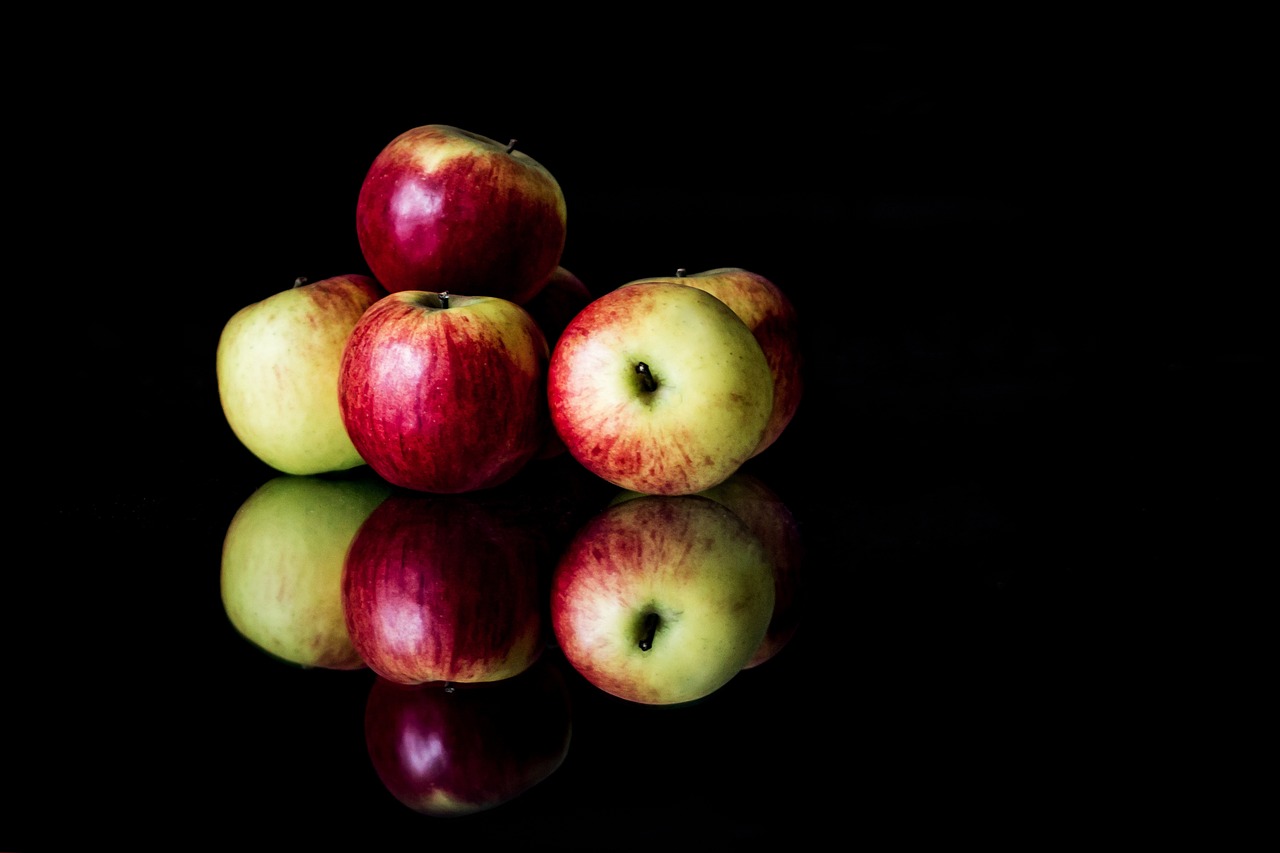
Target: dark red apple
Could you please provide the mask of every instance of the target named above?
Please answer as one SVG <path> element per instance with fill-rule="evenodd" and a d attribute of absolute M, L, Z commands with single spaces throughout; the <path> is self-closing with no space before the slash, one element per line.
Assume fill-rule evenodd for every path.
<path fill-rule="evenodd" d="M 593 294 L 581 279 L 563 266 L 557 266 L 555 271 L 535 296 L 527 302 L 524 306 L 535 319 L 547 339 L 549 347 L 553 351 L 556 342 L 572 318 L 593 299 Z M 550 423 L 549 412 L 545 442 L 535 458 L 539 460 L 554 458 L 564 453 L 566 449 L 564 443 Z"/>
<path fill-rule="evenodd" d="M 509 802 L 548 778 L 561 766 L 568 753 L 572 731 L 571 697 L 561 671 L 545 657 L 521 675 L 493 683 L 460 685 L 428 684 L 407 686 L 378 677 L 371 689 L 365 712 L 365 738 L 370 761 L 385 787 L 395 798 L 413 810 L 435 817 L 456 817 L 488 810 Z"/>
<path fill-rule="evenodd" d="M 388 295 L 368 308 L 350 332 L 338 373 L 340 414 L 353 444 L 372 470 L 394 485 L 425 492 L 451 494 L 481 490 L 498 485 L 516 475 L 543 447 L 550 426 L 545 393 L 549 350 L 545 337 L 528 311 L 504 298 L 402 290 Z"/>
<path fill-rule="evenodd" d="M 375 509 L 357 531 L 347 553 L 342 576 L 342 609 L 353 646 L 371 669 L 388 680 L 404 684 L 435 682 L 488 682 L 510 678 L 531 667 L 548 645 L 539 549 L 526 532 L 470 497 L 396 492 Z"/>
<path fill-rule="evenodd" d="M 501 297 L 522 304 L 536 293 L 558 264 L 565 244 L 567 216 L 564 195 L 556 179 L 542 164 L 514 146 L 452 126 L 435 124 L 410 128 L 390 141 L 373 160 L 358 193 L 356 217 L 358 243 L 373 275 L 388 291 L 445 290 Z"/>

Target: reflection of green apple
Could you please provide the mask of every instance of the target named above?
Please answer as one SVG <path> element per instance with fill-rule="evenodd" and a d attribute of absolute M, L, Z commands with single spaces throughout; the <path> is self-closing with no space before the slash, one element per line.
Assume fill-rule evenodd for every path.
<path fill-rule="evenodd" d="M 672 496 L 645 495 L 606 507 L 583 525 L 563 553 L 552 578 L 551 617 L 556 639 L 567 660 L 591 683 L 614 696 L 646 704 L 674 704 L 703 698 L 721 687 L 747 665 L 765 637 L 775 601 L 773 571 L 760 539 L 728 507 L 700 495 Z"/>
<path fill-rule="evenodd" d="M 390 485 L 371 475 L 336 478 L 283 475 L 267 481 L 245 500 L 233 517 L 224 536 L 221 570 L 221 590 L 224 607 L 232 624 L 242 635 L 276 657 L 301 666 L 356 670 L 364 665 L 353 647 L 345 624 L 341 598 L 341 579 L 346 551 L 362 523 L 391 492 Z"/>
<path fill-rule="evenodd" d="M 724 482 L 698 493 L 728 507 L 759 537 L 772 566 L 775 590 L 775 603 L 772 617 L 765 637 L 745 668 L 754 667 L 775 656 L 797 631 L 800 621 L 802 603 L 800 577 L 803 549 L 799 525 L 788 507 L 774 491 L 756 476 L 744 471 L 738 471 Z M 639 492 L 625 490 L 616 494 L 609 503 L 615 504 L 643 496 Z"/>

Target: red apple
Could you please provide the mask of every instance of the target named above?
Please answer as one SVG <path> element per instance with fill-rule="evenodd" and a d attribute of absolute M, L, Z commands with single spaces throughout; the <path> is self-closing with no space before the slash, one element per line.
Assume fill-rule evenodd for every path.
<path fill-rule="evenodd" d="M 775 442 L 794 417 L 804 393 L 803 361 L 799 333 L 799 323 L 795 307 L 785 292 L 768 278 L 741 268 L 727 267 L 691 274 L 678 269 L 676 278 L 665 280 L 679 281 L 704 290 L 725 302 L 752 331 L 765 353 L 774 381 L 774 399 L 772 413 L 762 438 L 752 455 L 757 455 Z"/>
<path fill-rule="evenodd" d="M 566 203 L 560 186 L 549 170 L 515 146 L 448 125 L 432 124 L 412 128 L 398 135 L 379 152 L 364 178 L 358 196 L 356 218 L 358 243 L 373 275 L 391 292 L 408 290 L 453 291 L 501 297 L 523 304 L 537 292 L 558 265 L 566 239 Z"/>
<path fill-rule="evenodd" d="M 522 674 L 494 683 L 462 685 L 425 684 L 409 686 L 378 678 L 371 688 L 365 711 L 365 738 L 370 761 L 383 784 L 396 799 L 415 811 L 435 817 L 455 817 L 486 811 L 508 802 L 545 780 L 562 765 L 570 745 L 572 729 L 571 698 L 562 674 L 548 659 L 542 659 Z"/>
<path fill-rule="evenodd" d="M 343 613 L 352 644 L 370 669 L 388 680 L 403 683 L 496 681 L 522 673 L 542 654 L 548 642 L 538 551 L 524 532 L 470 496 L 447 496 L 398 491 L 386 499 L 362 524 L 348 549 L 341 581 Z"/>
<path fill-rule="evenodd" d="M 544 445 L 549 422 L 545 392 L 549 351 L 545 337 L 530 314 L 514 302 L 494 297 L 403 290 L 384 297 L 367 310 L 350 333 L 339 369 L 339 399 L 343 421 L 354 446 L 373 470 L 394 485 L 431 493 L 462 493 L 493 487 L 516 475 Z"/>
<path fill-rule="evenodd" d="M 593 294 L 581 279 L 563 266 L 559 266 L 535 296 L 523 306 L 530 312 L 547 338 L 549 347 L 552 351 L 561 334 L 572 318 L 593 299 Z M 566 447 L 549 422 L 544 445 L 535 458 L 540 460 L 553 458 L 565 453 Z"/>

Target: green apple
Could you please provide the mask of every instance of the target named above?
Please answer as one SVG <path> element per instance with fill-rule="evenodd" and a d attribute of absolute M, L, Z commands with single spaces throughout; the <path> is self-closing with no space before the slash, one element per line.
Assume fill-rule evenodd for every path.
<path fill-rule="evenodd" d="M 750 329 L 723 301 L 701 289 L 672 280 L 637 280 L 605 293 L 582 308 L 563 330 L 552 353 L 547 377 L 547 394 L 553 426 L 569 453 L 587 469 L 616 486 L 649 494 L 686 495 L 706 489 L 728 478 L 754 453 L 764 435 L 773 407 L 773 378 L 764 351 Z"/>
<path fill-rule="evenodd" d="M 221 596 L 229 620 L 239 633 L 276 658 L 301 666 L 344 670 L 361 668 L 365 665 L 354 647 L 345 624 L 341 585 L 346 553 L 360 526 L 392 491 L 388 483 L 364 470 L 330 477 L 281 475 L 267 481 L 244 501 L 233 516 L 224 537 L 221 564 Z"/>
<path fill-rule="evenodd" d="M 348 470 L 364 463 L 348 435 L 339 409 L 338 390 L 339 365 L 348 336 L 367 308 L 387 293 L 372 277 L 353 274 L 333 277 L 311 283 L 299 278 L 292 287 L 241 308 L 224 325 L 217 345 L 216 372 L 220 400 L 226 420 L 241 443 L 266 464 L 286 474 L 307 475 Z"/>
<path fill-rule="evenodd" d="M 696 701 L 718 690 L 748 664 L 764 639 L 775 604 L 774 572 L 760 539 L 726 506 L 700 495 L 672 496 L 644 495 L 605 507 L 579 529 L 557 563 L 551 582 L 551 619 L 556 641 L 569 663 L 593 685 L 613 695 L 642 704 L 665 705 Z"/>

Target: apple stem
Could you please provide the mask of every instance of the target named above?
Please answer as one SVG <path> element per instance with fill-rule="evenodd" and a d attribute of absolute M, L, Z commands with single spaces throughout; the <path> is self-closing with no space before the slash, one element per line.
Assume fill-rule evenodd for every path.
<path fill-rule="evenodd" d="M 303 276 L 299 276 L 295 278 L 293 286 L 295 288 L 301 287 L 305 285 L 308 281 L 307 277 Z"/>
<path fill-rule="evenodd" d="M 514 150 L 517 140 L 513 138 L 509 142 L 506 149 L 506 153 L 510 153 Z"/>
<path fill-rule="evenodd" d="M 449 293 L 446 289 L 446 291 L 442 291 L 438 294 L 442 309 L 446 309 L 449 308 Z"/>
<path fill-rule="evenodd" d="M 644 623 L 645 634 L 639 641 L 639 648 L 643 651 L 647 651 L 652 648 L 653 640 L 659 620 L 658 614 L 652 612 L 646 615 Z"/>
<path fill-rule="evenodd" d="M 642 388 L 645 392 L 651 392 L 655 390 L 657 385 L 651 373 L 647 364 L 643 362 L 638 362 L 635 369 L 636 373 L 640 375 Z"/>
<path fill-rule="evenodd" d="M 687 272 L 687 268 L 678 268 L 676 271 L 676 277 L 685 277 Z"/>

